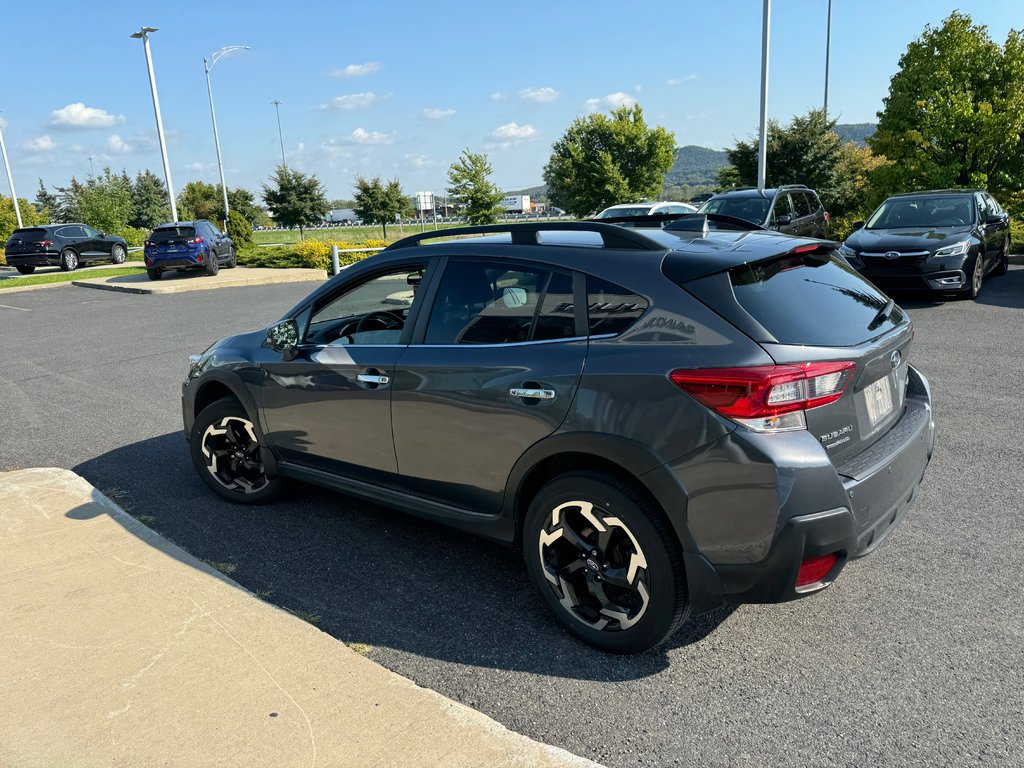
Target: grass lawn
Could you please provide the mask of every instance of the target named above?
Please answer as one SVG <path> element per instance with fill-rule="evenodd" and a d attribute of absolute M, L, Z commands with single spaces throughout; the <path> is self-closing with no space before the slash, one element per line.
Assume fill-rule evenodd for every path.
<path fill-rule="evenodd" d="M 20 288 L 33 285 L 68 282 L 75 280 L 110 277 L 140 273 L 145 270 L 143 266 L 112 269 L 65 272 L 27 276 L 15 279 L 0 280 L 0 291 Z"/>
<path fill-rule="evenodd" d="M 304 231 L 304 240 L 320 240 L 328 242 L 342 242 L 360 244 L 370 240 L 382 240 L 382 228 L 378 226 L 362 226 L 358 227 L 342 227 L 322 229 L 308 229 Z M 253 240 L 255 244 L 292 243 L 300 241 L 298 228 L 292 230 L 258 231 L 253 232 Z M 389 226 L 387 232 L 387 242 L 390 243 L 409 235 L 434 229 L 432 224 L 424 227 L 417 225 Z M 438 230 L 465 226 L 465 224 L 443 223 L 438 225 Z"/>

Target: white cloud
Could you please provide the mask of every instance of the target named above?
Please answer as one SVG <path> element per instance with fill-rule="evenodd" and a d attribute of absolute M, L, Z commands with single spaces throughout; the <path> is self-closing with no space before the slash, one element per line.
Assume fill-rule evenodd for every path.
<path fill-rule="evenodd" d="M 594 112 L 613 109 L 624 106 L 631 107 L 637 103 L 636 99 L 624 92 L 616 92 L 601 98 L 594 98 L 586 100 L 585 107 L 588 112 Z"/>
<path fill-rule="evenodd" d="M 336 69 L 332 70 L 331 75 L 335 77 L 356 77 L 363 76 L 377 72 L 380 68 L 380 62 L 369 62 L 362 64 L 350 64 L 343 68 Z"/>
<path fill-rule="evenodd" d="M 321 109 L 326 110 L 330 109 L 339 110 L 345 110 L 364 109 L 370 107 L 385 97 L 377 96 L 373 91 L 345 95 L 336 97 L 329 103 L 321 104 Z"/>
<path fill-rule="evenodd" d="M 538 132 L 536 128 L 528 124 L 518 125 L 515 121 L 498 127 L 491 134 L 492 138 L 503 139 L 529 139 L 537 136 Z"/>
<path fill-rule="evenodd" d="M 669 86 L 677 86 L 682 84 L 697 79 L 697 74 L 691 74 L 681 78 L 672 78 L 666 81 Z"/>
<path fill-rule="evenodd" d="M 700 120 L 705 118 L 708 116 L 707 113 L 698 113 L 694 114 L 686 115 L 685 120 Z"/>
<path fill-rule="evenodd" d="M 537 103 L 549 103 L 554 101 L 559 97 L 559 93 L 556 89 L 549 87 L 542 87 L 536 88 L 532 87 L 521 90 L 518 95 L 520 99 Z"/>
<path fill-rule="evenodd" d="M 422 154 L 405 154 L 405 160 L 414 167 L 418 169 L 435 166 L 437 163 L 433 160 Z"/>
<path fill-rule="evenodd" d="M 83 145 L 76 143 L 70 145 L 71 151 L 77 153 L 83 151 Z"/>
<path fill-rule="evenodd" d="M 354 141 L 361 144 L 371 144 L 376 145 L 393 143 L 394 135 L 375 131 L 368 131 L 360 127 L 354 130 L 351 135 Z"/>
<path fill-rule="evenodd" d="M 124 116 L 111 114 L 102 109 L 90 107 L 81 102 L 75 102 L 52 112 L 51 116 L 50 125 L 65 128 L 103 128 L 110 127 L 124 122 Z"/>
<path fill-rule="evenodd" d="M 132 151 L 132 147 L 117 134 L 112 134 L 108 139 L 106 143 L 106 149 L 110 152 L 118 154 L 128 153 Z"/>
<path fill-rule="evenodd" d="M 56 144 L 49 135 L 42 135 L 22 143 L 22 148 L 28 151 L 39 152 L 43 152 L 50 151 L 56 148 Z"/>
<path fill-rule="evenodd" d="M 501 92 L 495 92 L 490 95 L 490 100 L 495 101 L 499 101 L 503 100 L 507 98 L 505 94 Z"/>
<path fill-rule="evenodd" d="M 190 171 L 202 174 L 214 171 L 216 165 L 212 163 L 194 162 L 186 165 L 185 168 Z"/>
<path fill-rule="evenodd" d="M 436 108 L 427 108 L 422 111 L 422 115 L 426 118 L 432 120 L 441 120 L 452 116 L 456 114 L 456 110 L 450 108 L 446 109 Z"/>

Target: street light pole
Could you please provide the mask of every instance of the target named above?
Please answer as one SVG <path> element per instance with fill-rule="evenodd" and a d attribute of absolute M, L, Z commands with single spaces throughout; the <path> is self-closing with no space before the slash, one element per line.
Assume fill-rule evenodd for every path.
<path fill-rule="evenodd" d="M 830 58 L 830 41 L 832 9 L 832 0 L 828 0 L 826 43 L 825 73 L 824 84 L 824 92 L 823 111 L 826 122 L 828 115 L 829 72 Z"/>
<path fill-rule="evenodd" d="M 770 14 L 771 0 L 764 0 L 763 11 L 762 56 L 761 98 L 760 107 L 760 125 L 759 136 L 757 189 L 762 192 L 765 188 L 766 166 L 767 120 L 767 103 L 770 33 Z"/>
<path fill-rule="evenodd" d="M 287 169 L 283 139 L 283 135 L 281 127 L 280 114 L 279 107 L 281 103 L 279 100 L 275 100 L 271 103 L 275 106 L 277 114 L 277 119 L 279 131 L 279 137 L 282 160 L 282 166 Z"/>
<path fill-rule="evenodd" d="M 143 40 L 156 123 L 171 211 L 173 221 L 177 222 L 178 218 L 175 198 L 160 108 L 157 89 L 151 55 L 149 40 L 149 34 L 158 30 L 158 28 L 148 27 L 142 27 L 139 31 L 130 35 L 131 38 Z"/>
<path fill-rule="evenodd" d="M 249 49 L 249 46 L 240 46 L 236 45 L 224 47 L 213 53 L 208 59 L 204 57 L 204 68 L 207 81 L 211 113 L 217 157 L 218 167 L 222 190 L 225 214 L 225 229 L 229 218 L 229 209 L 224 170 L 219 140 L 210 75 L 210 71 L 219 59 L 234 51 Z"/>
<path fill-rule="evenodd" d="M 13 205 L 16 215 L 17 225 L 19 229 L 23 226 L 22 218 L 20 212 L 20 208 L 13 178 L 3 137 L 2 126 L 2 121 L 0 121 L 0 149 L 8 180 L 12 198 Z"/>

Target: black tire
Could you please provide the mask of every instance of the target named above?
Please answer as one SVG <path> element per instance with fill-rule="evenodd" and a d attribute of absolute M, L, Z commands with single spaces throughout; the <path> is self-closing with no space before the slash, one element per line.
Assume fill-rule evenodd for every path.
<path fill-rule="evenodd" d="M 111 264 L 123 264 L 126 259 L 126 249 L 121 244 L 115 244 L 111 250 Z"/>
<path fill-rule="evenodd" d="M 999 276 L 1007 274 L 1009 265 L 1008 261 L 1011 245 L 1010 237 L 1008 235 L 1005 239 L 999 263 L 993 271 L 993 275 Z"/>
<path fill-rule="evenodd" d="M 214 276 L 218 274 L 219 270 L 219 266 L 218 257 L 212 249 L 211 250 L 207 257 L 205 264 L 205 273 L 209 276 Z"/>
<path fill-rule="evenodd" d="M 162 276 L 162 270 L 153 268 L 147 268 L 147 274 L 150 280 L 160 280 Z"/>
<path fill-rule="evenodd" d="M 220 497 L 234 503 L 254 505 L 271 502 L 280 490 L 283 480 L 266 475 L 257 430 L 242 404 L 233 398 L 225 398 L 208 405 L 197 417 L 190 433 L 190 453 L 193 464 L 202 481 Z"/>
<path fill-rule="evenodd" d="M 689 603 L 681 545 L 664 515 L 629 485 L 599 473 L 580 472 L 563 475 L 547 483 L 532 500 L 523 527 L 523 549 L 528 572 L 560 624 L 583 641 L 603 650 L 618 653 L 636 653 L 655 647 L 672 635 L 689 616 Z"/>
<path fill-rule="evenodd" d="M 60 254 L 60 267 L 62 271 L 74 271 L 79 265 L 79 258 L 77 253 L 71 248 L 64 248 Z"/>
<path fill-rule="evenodd" d="M 20 274 L 25 275 L 29 275 L 34 272 L 36 267 L 33 265 L 17 265 L 15 268 Z"/>
<path fill-rule="evenodd" d="M 225 262 L 224 267 L 228 269 L 234 269 L 237 265 L 237 249 L 233 246 L 232 246 L 228 260 Z"/>
<path fill-rule="evenodd" d="M 984 277 L 984 259 L 983 255 L 980 251 L 975 258 L 974 265 L 969 278 L 970 282 L 969 286 L 962 292 L 961 296 L 965 299 L 977 299 L 981 291 Z"/>

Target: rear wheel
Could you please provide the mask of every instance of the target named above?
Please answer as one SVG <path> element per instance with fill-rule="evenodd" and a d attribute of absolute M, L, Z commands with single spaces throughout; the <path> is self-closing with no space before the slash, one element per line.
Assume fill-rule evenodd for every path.
<path fill-rule="evenodd" d="M 254 425 L 240 402 L 232 398 L 225 398 L 208 405 L 197 417 L 190 434 L 190 452 L 193 465 L 205 484 L 221 497 L 233 503 L 258 504 L 271 501 L 280 489 L 282 479 L 267 476 L 263 462 L 260 442 Z"/>
<path fill-rule="evenodd" d="M 116 243 L 111 250 L 111 262 L 114 264 L 123 264 L 126 258 L 126 251 L 124 247 Z"/>
<path fill-rule="evenodd" d="M 654 647 L 672 635 L 688 616 L 688 600 L 681 546 L 663 514 L 625 483 L 597 473 L 582 472 L 563 475 L 544 486 L 531 503 L 523 528 L 523 548 L 529 573 L 560 624 L 581 639 L 603 650 L 620 653 L 635 653 Z"/>
<path fill-rule="evenodd" d="M 212 248 L 206 258 L 205 271 L 208 276 L 214 276 L 218 274 L 219 268 L 218 258 Z"/>
<path fill-rule="evenodd" d="M 995 275 L 1005 275 L 1008 271 L 1008 261 L 1011 245 L 1010 238 L 1008 235 L 1005 239 L 999 263 L 992 273 Z"/>
<path fill-rule="evenodd" d="M 150 280 L 160 280 L 162 276 L 162 270 L 154 268 L 147 268 L 147 274 Z"/>
<path fill-rule="evenodd" d="M 27 275 L 32 274 L 35 270 L 35 265 L 18 265 L 15 267 L 19 273 L 23 275 Z"/>
<path fill-rule="evenodd" d="M 229 258 L 225 264 L 225 268 L 232 269 L 237 266 L 237 250 L 233 245 L 230 252 Z"/>
<path fill-rule="evenodd" d="M 78 267 L 79 263 L 78 255 L 72 248 L 66 248 L 60 252 L 60 268 L 64 271 L 73 271 Z"/>

